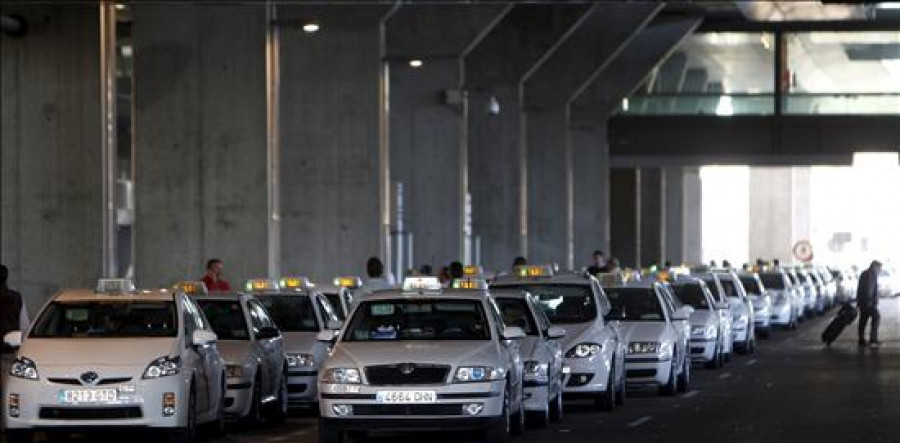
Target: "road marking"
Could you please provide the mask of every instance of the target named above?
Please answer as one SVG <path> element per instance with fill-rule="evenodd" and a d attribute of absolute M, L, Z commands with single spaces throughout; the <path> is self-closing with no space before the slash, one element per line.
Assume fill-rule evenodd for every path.
<path fill-rule="evenodd" d="M 683 395 L 682 397 L 686 399 L 689 398 L 693 397 L 699 394 L 701 392 L 697 390 L 693 390 Z"/>
<path fill-rule="evenodd" d="M 634 428 L 642 425 L 648 422 L 652 419 L 652 416 L 644 416 L 627 424 L 628 429 L 629 428 Z"/>
<path fill-rule="evenodd" d="M 748 361 L 747 361 L 746 365 L 749 366 L 755 365 L 758 361 L 758 360 L 754 358 Z"/>
<path fill-rule="evenodd" d="M 722 380 L 724 380 L 730 378 L 732 374 L 730 372 L 727 372 L 720 374 L 718 378 Z"/>

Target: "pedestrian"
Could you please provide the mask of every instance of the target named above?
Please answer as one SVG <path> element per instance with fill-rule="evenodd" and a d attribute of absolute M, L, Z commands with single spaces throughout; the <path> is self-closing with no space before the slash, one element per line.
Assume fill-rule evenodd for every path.
<path fill-rule="evenodd" d="M 607 273 L 614 273 L 620 271 L 620 262 L 618 258 L 614 257 L 612 257 L 607 263 L 604 270 Z"/>
<path fill-rule="evenodd" d="M 862 272 L 859 279 L 857 293 L 857 305 L 859 309 L 859 323 L 858 327 L 859 341 L 859 346 L 865 346 L 867 343 L 865 339 L 865 330 L 868 322 L 871 320 L 870 340 L 868 344 L 874 348 L 880 347 L 880 342 L 878 339 L 878 330 L 880 323 L 880 313 L 878 309 L 878 276 L 881 270 L 882 264 L 875 259 L 866 270 Z"/>
<path fill-rule="evenodd" d="M 9 273 L 8 268 L 4 265 L 0 264 L 0 341 L 7 333 L 17 331 L 25 331 L 28 327 L 30 323 L 26 307 L 22 295 L 18 292 L 9 288 L 7 283 Z M 7 374 L 14 358 L 16 349 L 8 346 L 4 342 L 0 344 L 0 380 Z M 2 381 L 0 381 L 0 392 L 2 390 Z"/>
<path fill-rule="evenodd" d="M 464 272 L 464 266 L 461 262 L 457 261 L 450 262 L 449 269 L 450 282 L 452 283 L 453 280 L 462 279 L 465 277 Z"/>
<path fill-rule="evenodd" d="M 772 264 L 773 262 L 773 267 L 776 269 L 780 269 L 781 265 L 780 264 L 780 260 L 776 258 L 777 259 L 773 259 Z"/>
<path fill-rule="evenodd" d="M 514 269 L 521 266 L 525 266 L 527 265 L 527 261 L 525 257 L 523 256 L 518 256 L 514 259 L 512 267 Z"/>
<path fill-rule="evenodd" d="M 442 266 L 438 274 L 438 278 L 443 287 L 447 287 L 449 284 L 451 279 L 448 266 Z"/>
<path fill-rule="evenodd" d="M 208 261 L 206 265 L 207 271 L 202 280 L 206 286 L 208 292 L 214 292 L 216 291 L 227 292 L 231 291 L 230 284 L 222 277 L 224 266 L 223 262 L 219 259 L 213 258 Z"/>
<path fill-rule="evenodd" d="M 592 255 L 593 261 L 591 265 L 587 269 L 588 273 L 595 276 L 603 272 L 605 268 L 606 264 L 602 250 L 595 250 Z"/>
<path fill-rule="evenodd" d="M 384 266 L 382 261 L 376 257 L 370 257 L 367 262 L 366 266 L 368 279 L 363 286 L 365 290 L 370 293 L 380 290 L 388 289 L 392 289 L 394 285 L 391 279 L 387 278 L 384 273 Z"/>
<path fill-rule="evenodd" d="M 731 269 L 732 266 L 729 260 L 723 260 L 722 265 L 723 267 L 727 269 Z"/>

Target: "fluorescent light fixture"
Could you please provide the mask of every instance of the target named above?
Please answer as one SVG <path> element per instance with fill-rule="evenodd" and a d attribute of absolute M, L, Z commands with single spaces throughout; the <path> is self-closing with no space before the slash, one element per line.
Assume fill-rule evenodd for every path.
<path fill-rule="evenodd" d="M 423 61 L 419 59 L 413 59 L 409 61 L 409 66 L 413 68 L 418 68 L 422 66 L 423 66 Z"/>
<path fill-rule="evenodd" d="M 879 9 L 892 10 L 900 10 L 900 2 L 882 2 L 877 4 L 877 8 Z"/>
<path fill-rule="evenodd" d="M 721 116 L 732 116 L 734 113 L 733 102 L 731 97 L 727 95 L 724 95 L 720 97 L 716 110 L 716 115 Z"/>
<path fill-rule="evenodd" d="M 126 5 L 121 3 L 116 3 L 115 5 L 115 9 L 118 10 L 122 10 L 126 9 Z"/>
<path fill-rule="evenodd" d="M 320 25 L 314 22 L 309 22 L 311 23 L 307 23 L 303 24 L 302 28 L 304 32 L 309 33 L 309 34 L 318 32 L 320 29 Z"/>
<path fill-rule="evenodd" d="M 622 109 L 624 112 L 628 112 L 630 103 L 629 104 L 629 100 L 627 97 L 622 99 Z"/>

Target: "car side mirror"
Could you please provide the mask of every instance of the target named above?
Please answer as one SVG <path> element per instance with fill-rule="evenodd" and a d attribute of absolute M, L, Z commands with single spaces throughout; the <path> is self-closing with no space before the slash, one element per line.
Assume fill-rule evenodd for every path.
<path fill-rule="evenodd" d="M 213 344 L 217 342 L 217 336 L 214 332 L 206 330 L 196 330 L 192 333 L 191 340 L 191 344 L 194 346 L 205 346 Z"/>
<path fill-rule="evenodd" d="M 18 348 L 21 346 L 22 338 L 22 331 L 12 331 L 5 334 L 3 340 L 4 344 L 10 347 L 14 348 Z"/>
<path fill-rule="evenodd" d="M 327 329 L 333 330 L 337 330 L 341 329 L 342 326 L 342 322 L 338 321 L 330 320 L 327 323 Z"/>
<path fill-rule="evenodd" d="M 546 334 L 548 338 L 552 340 L 557 339 L 561 339 L 565 337 L 567 333 L 565 329 L 558 327 L 549 327 Z"/>
<path fill-rule="evenodd" d="M 501 335 L 503 339 L 508 340 L 516 340 L 525 338 L 526 334 L 522 328 L 512 326 L 514 327 L 505 327 L 503 330 Z"/>
<path fill-rule="evenodd" d="M 327 329 L 319 332 L 316 337 L 317 341 L 329 343 L 333 343 L 336 339 L 338 335 L 338 331 L 334 329 Z"/>
<path fill-rule="evenodd" d="M 257 340 L 267 340 L 277 338 L 281 336 L 280 332 L 277 328 L 271 327 L 263 327 L 257 332 L 256 337 Z"/>

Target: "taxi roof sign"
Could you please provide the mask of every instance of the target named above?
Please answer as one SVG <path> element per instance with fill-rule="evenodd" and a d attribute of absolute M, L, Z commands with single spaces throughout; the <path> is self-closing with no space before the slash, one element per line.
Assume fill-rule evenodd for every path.
<path fill-rule="evenodd" d="M 208 289 L 203 281 L 181 281 L 175 284 L 175 290 L 180 290 L 187 295 L 204 295 L 208 294 Z"/>
<path fill-rule="evenodd" d="M 101 294 L 124 294 L 135 293 L 136 291 L 135 285 L 131 279 L 123 278 L 102 278 L 97 281 L 96 293 Z"/>
<path fill-rule="evenodd" d="M 280 288 L 279 281 L 275 279 L 260 278 L 258 279 L 254 279 L 247 281 L 246 286 L 246 290 L 249 292 L 278 291 Z"/>
<path fill-rule="evenodd" d="M 479 276 L 484 274 L 484 270 L 481 266 L 475 265 L 468 265 L 463 268 L 463 272 L 464 276 L 468 277 L 472 277 Z"/>
<path fill-rule="evenodd" d="M 488 285 L 487 280 L 479 278 L 463 278 L 453 280 L 451 287 L 453 289 L 480 290 L 484 290 L 488 289 Z"/>
<path fill-rule="evenodd" d="M 523 278 L 546 277 L 552 277 L 554 274 L 554 267 L 551 265 L 525 265 L 523 266 L 519 266 L 515 268 L 515 272 L 516 276 Z"/>
<path fill-rule="evenodd" d="M 442 291 L 442 286 L 440 281 L 437 277 L 429 276 L 411 276 L 405 278 L 403 282 L 402 289 L 404 291 Z"/>
<path fill-rule="evenodd" d="M 340 277 L 336 277 L 334 280 L 334 286 L 341 287 L 348 289 L 357 289 L 362 287 L 362 279 L 357 276 L 344 276 Z"/>
<path fill-rule="evenodd" d="M 309 279 L 310 278 L 299 276 L 301 277 L 284 277 L 280 279 L 279 283 L 279 287 L 282 289 L 299 290 L 311 288 L 315 286 Z M 271 290 L 269 289 L 260 289 L 263 290 Z"/>

